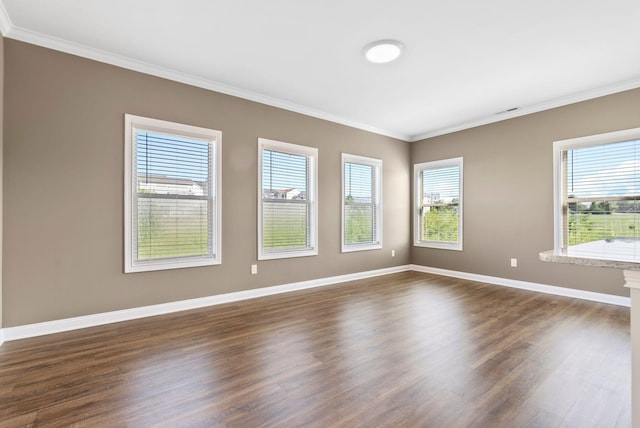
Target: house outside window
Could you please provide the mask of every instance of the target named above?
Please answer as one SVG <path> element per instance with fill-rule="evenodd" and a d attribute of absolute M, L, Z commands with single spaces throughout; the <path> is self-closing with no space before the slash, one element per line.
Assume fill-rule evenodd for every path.
<path fill-rule="evenodd" d="M 555 249 L 571 249 L 574 253 L 580 252 L 598 258 L 618 260 L 633 260 L 640 253 L 640 153 L 640 128 L 626 130 L 554 142 L 554 215 Z"/>
<path fill-rule="evenodd" d="M 125 273 L 221 264 L 220 238 L 221 210 L 219 199 L 221 182 L 220 166 L 221 132 L 214 130 L 126 114 L 125 122 Z"/>
<path fill-rule="evenodd" d="M 342 252 L 346 252 L 377 249 L 382 248 L 382 160 L 347 154 L 342 154 Z"/>
<path fill-rule="evenodd" d="M 317 149 L 310 147 L 259 138 L 259 174 L 258 256 L 260 260 L 318 255 L 317 239 Z"/>
<path fill-rule="evenodd" d="M 463 158 L 456 158 L 422 163 L 414 165 L 414 246 L 455 250 L 462 250 L 463 236 Z"/>

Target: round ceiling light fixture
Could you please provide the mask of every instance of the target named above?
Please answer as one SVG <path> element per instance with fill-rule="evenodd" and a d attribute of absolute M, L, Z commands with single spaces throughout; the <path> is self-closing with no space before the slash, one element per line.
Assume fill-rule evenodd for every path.
<path fill-rule="evenodd" d="M 364 48 L 363 53 L 366 59 L 370 62 L 379 64 L 392 62 L 398 58 L 402 52 L 404 46 L 401 42 L 394 40 L 379 40 L 369 44 Z"/>

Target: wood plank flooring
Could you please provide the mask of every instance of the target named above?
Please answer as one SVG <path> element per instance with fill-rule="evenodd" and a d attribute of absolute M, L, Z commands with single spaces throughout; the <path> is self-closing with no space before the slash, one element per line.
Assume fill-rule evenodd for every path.
<path fill-rule="evenodd" d="M 366 280 L 36 338 L 7 342 L 0 347 L 0 426 L 256 427 L 630 427 L 630 353 L 628 308 L 590 302 L 414 272 L 406 272 Z"/>

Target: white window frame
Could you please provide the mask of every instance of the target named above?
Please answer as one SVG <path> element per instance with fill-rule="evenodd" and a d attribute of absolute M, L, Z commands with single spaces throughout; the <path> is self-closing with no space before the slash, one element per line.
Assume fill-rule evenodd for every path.
<path fill-rule="evenodd" d="M 318 155 L 318 149 L 316 148 L 262 138 L 258 138 L 258 260 L 264 260 L 299 257 L 314 256 L 318 254 L 318 221 L 317 186 L 318 178 L 317 169 Z M 271 251 L 265 251 L 263 239 L 263 150 L 270 150 L 297 155 L 304 156 L 310 159 L 309 165 L 311 170 L 309 176 L 309 183 L 307 183 L 307 202 L 309 206 L 309 218 L 310 224 L 308 228 L 310 234 L 309 243 L 309 247 L 295 250 Z"/>
<path fill-rule="evenodd" d="M 414 222 L 413 226 L 414 232 L 414 246 L 420 247 L 461 251 L 463 250 L 463 192 L 464 185 L 463 174 L 463 157 L 458 157 L 449 159 L 414 164 Z M 421 239 L 422 233 L 422 218 L 421 214 L 423 197 L 422 175 L 425 170 L 436 169 L 454 166 L 459 166 L 459 190 L 458 241 L 454 243 L 435 241 L 427 241 Z"/>
<path fill-rule="evenodd" d="M 221 223 L 222 206 L 221 201 L 221 151 L 222 135 L 221 131 L 138 116 L 125 113 L 125 155 L 124 206 L 125 214 L 124 228 L 125 254 L 124 267 L 125 273 L 151 271 L 222 264 Z M 137 234 L 136 226 L 137 200 L 136 134 L 136 130 L 142 130 L 177 136 L 209 141 L 210 147 L 215 153 L 214 175 L 215 189 L 210 186 L 210 198 L 215 199 L 215 223 L 208 226 L 216 228 L 213 232 L 215 245 L 213 249 L 213 255 L 205 256 L 182 257 L 137 261 L 134 256 L 137 252 L 135 234 Z"/>
<path fill-rule="evenodd" d="M 342 173 L 341 186 L 342 190 L 341 209 L 341 253 L 349 252 L 382 249 L 382 239 L 383 233 L 382 228 L 383 224 L 382 217 L 382 160 L 368 157 L 342 153 L 341 169 Z M 345 244 L 345 163 L 352 163 L 365 165 L 373 167 L 374 174 L 373 181 L 375 192 L 372 196 L 375 210 L 375 235 L 372 243 L 360 244 Z"/>
<path fill-rule="evenodd" d="M 563 183 L 562 168 L 562 152 L 571 149 L 603 145 L 640 139 L 640 128 L 636 128 L 625 130 L 612 132 L 557 141 L 553 142 L 554 188 L 554 249 L 559 250 L 567 248 L 564 242 L 564 219 L 566 210 L 564 202 L 567 197 Z"/>

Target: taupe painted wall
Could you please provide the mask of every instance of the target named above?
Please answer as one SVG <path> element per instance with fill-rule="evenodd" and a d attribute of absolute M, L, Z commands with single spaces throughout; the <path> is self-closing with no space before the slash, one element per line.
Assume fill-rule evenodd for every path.
<path fill-rule="evenodd" d="M 538 258 L 539 251 L 553 249 L 553 141 L 632 128 L 640 127 L 640 88 L 608 96 L 413 143 L 411 147 L 412 163 L 464 156 L 464 248 L 462 252 L 413 247 L 411 261 L 420 265 L 619 295 L 630 295 L 624 287 L 622 273 L 615 270 L 540 262 Z M 518 268 L 510 268 L 510 258 L 518 258 Z"/>
<path fill-rule="evenodd" d="M 3 120 L 4 112 L 3 108 L 4 102 L 4 38 L 0 33 L 0 328 L 3 328 L 3 313 L 2 309 L 3 303 L 2 267 L 3 258 L 2 255 L 3 230 L 2 226 L 3 220 L 3 130 Z"/>
<path fill-rule="evenodd" d="M 0 43 L 0 69 L 4 69 L 4 134 L 4 183 L 4 249 L 0 304 L 0 321 L 7 327 L 389 267 L 413 263 L 421 265 L 627 296 L 620 271 L 539 262 L 537 253 L 553 247 L 552 141 L 640 126 L 640 89 L 634 90 L 410 144 L 306 116 L 7 39 Z M 127 113 L 213 128 L 223 131 L 223 264 L 219 266 L 130 274 L 123 274 L 123 115 Z M 319 148 L 320 255 L 314 257 L 256 262 L 257 140 L 258 136 Z M 413 163 L 464 156 L 465 199 L 464 252 L 411 247 L 410 215 Z M 384 250 L 340 254 L 340 156 L 342 152 L 380 158 L 384 163 Z M 249 265 L 258 262 L 259 275 L 249 275 Z M 509 258 L 518 257 L 519 268 L 509 268 Z"/>
<path fill-rule="evenodd" d="M 396 266 L 409 263 L 410 148 L 408 143 L 244 100 L 126 70 L 8 39 L 5 40 L 5 90 L 4 163 L 5 238 L 3 307 L 5 327 L 83 315 Z M 223 186 L 223 265 L 217 266 L 131 274 L 123 274 L 123 115 L 127 113 L 222 130 Z M 257 262 L 257 137 L 262 137 L 319 148 L 319 256 L 258 262 L 259 275 L 250 276 L 250 265 Z M 340 153 L 344 152 L 383 159 L 384 250 L 340 254 Z M 391 258 L 391 249 L 396 250 L 396 258 Z"/>

